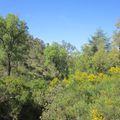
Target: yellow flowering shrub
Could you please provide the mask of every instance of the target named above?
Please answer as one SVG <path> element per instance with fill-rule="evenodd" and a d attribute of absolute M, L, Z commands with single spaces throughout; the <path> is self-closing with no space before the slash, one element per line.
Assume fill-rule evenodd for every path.
<path fill-rule="evenodd" d="M 96 74 L 96 75 L 91 73 L 91 74 L 84 72 L 76 71 L 74 77 L 73 78 L 77 81 L 85 81 L 86 80 L 91 81 L 95 81 L 99 78 L 101 78 L 105 75 L 102 73 Z"/>
<path fill-rule="evenodd" d="M 76 71 L 74 77 L 75 80 L 78 81 L 87 80 L 88 74 L 85 72 Z"/>
<path fill-rule="evenodd" d="M 100 114 L 98 110 L 95 108 L 94 108 L 91 110 L 92 120 L 105 120 L 105 119 L 102 114 Z"/>
<path fill-rule="evenodd" d="M 93 74 L 89 74 L 88 76 L 88 80 L 91 81 L 95 81 L 97 77 L 97 76 Z"/>
<path fill-rule="evenodd" d="M 54 78 L 50 83 L 50 87 L 53 87 L 58 84 L 59 81 L 58 78 Z"/>
<path fill-rule="evenodd" d="M 99 73 L 97 75 L 97 80 L 99 81 L 110 80 L 108 75 L 107 74 Z"/>
<path fill-rule="evenodd" d="M 114 74 L 119 73 L 120 73 L 120 68 L 118 67 L 111 67 L 109 70 L 109 72 Z"/>
<path fill-rule="evenodd" d="M 102 73 L 98 73 L 98 77 L 103 78 L 104 76 L 104 74 Z"/>
<path fill-rule="evenodd" d="M 98 80 L 98 82 L 106 80 L 110 80 L 114 78 L 112 76 L 112 78 L 107 74 L 102 73 L 98 73 L 94 74 L 95 73 L 89 73 L 78 71 L 75 72 L 75 73 L 71 78 L 76 81 L 80 82 L 81 81 L 86 81 L 97 82 Z M 111 73 L 116 75 L 117 73 L 117 78 L 119 74 L 120 76 L 119 72 L 120 74 L 120 68 L 116 67 L 112 67 L 109 71 Z"/>

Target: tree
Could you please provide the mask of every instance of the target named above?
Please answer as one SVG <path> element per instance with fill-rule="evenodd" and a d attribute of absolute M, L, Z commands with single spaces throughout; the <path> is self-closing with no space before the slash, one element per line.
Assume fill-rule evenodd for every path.
<path fill-rule="evenodd" d="M 117 29 L 114 33 L 113 38 L 113 43 L 118 49 L 120 52 L 120 21 L 118 21 L 116 25 Z"/>
<path fill-rule="evenodd" d="M 60 78 L 67 77 L 68 73 L 68 69 L 67 56 L 67 50 L 66 52 L 65 48 L 61 47 L 59 44 L 55 43 L 51 45 L 50 45 L 47 47 L 46 48 L 44 54 L 45 52 L 45 62 L 47 66 L 51 64 L 54 65 L 54 66 L 59 73 L 59 75 L 58 75 Z"/>
<path fill-rule="evenodd" d="M 93 68 L 95 72 L 100 72 L 105 73 L 109 68 L 109 64 L 108 66 L 109 61 L 108 56 L 109 53 L 107 53 L 102 49 L 101 49 L 97 52 L 96 52 L 92 59 L 93 63 L 91 64 L 93 64 Z"/>
<path fill-rule="evenodd" d="M 119 52 L 116 48 L 112 48 L 111 52 L 108 53 L 108 59 L 107 63 L 108 63 L 110 67 L 108 68 L 119 66 L 120 64 L 119 56 Z"/>
<path fill-rule="evenodd" d="M 110 46 L 109 39 L 103 31 L 104 30 L 98 29 L 94 34 L 89 41 L 89 43 L 84 45 L 82 48 L 82 52 L 83 52 L 80 58 L 81 62 L 80 61 L 81 65 L 81 69 L 82 71 L 95 72 L 101 72 L 106 70 L 107 68 L 106 59 L 107 61 L 106 56 L 106 55 L 110 50 Z"/>
<path fill-rule="evenodd" d="M 118 53 L 119 65 L 120 63 L 120 21 L 118 21 L 116 25 L 117 29 L 114 33 L 113 37 L 113 41 L 111 42 L 113 42 L 113 46 L 118 49 Z"/>
<path fill-rule="evenodd" d="M 11 75 L 12 63 L 15 61 L 19 61 L 23 60 L 24 57 L 27 52 L 28 47 L 27 30 L 28 28 L 25 22 L 19 19 L 18 16 L 12 14 L 8 14 L 4 19 L 4 17 L 0 17 L 0 44 L 3 48 L 5 53 L 6 58 L 7 74 L 9 76 Z"/>
<path fill-rule="evenodd" d="M 40 39 L 38 38 L 34 38 L 31 36 L 29 36 L 30 46 L 30 48 L 28 56 L 26 61 L 25 62 L 23 67 L 25 66 L 26 69 L 24 69 L 28 72 L 26 72 L 21 69 L 18 71 L 21 72 L 28 76 L 36 78 L 40 78 L 42 77 L 43 79 L 44 64 L 44 52 L 45 46 L 44 42 Z"/>
<path fill-rule="evenodd" d="M 71 44 L 72 43 L 67 43 L 66 41 L 62 40 L 62 47 L 66 49 L 69 55 L 70 54 L 71 54 L 75 52 L 76 51 L 76 47 Z"/>
<path fill-rule="evenodd" d="M 116 31 L 113 36 L 113 42 L 114 46 L 118 48 L 119 52 L 120 50 L 120 31 Z"/>
<path fill-rule="evenodd" d="M 107 51 L 109 51 L 110 47 L 109 39 L 106 35 L 102 29 L 97 29 L 97 30 L 94 35 L 93 35 L 89 41 L 89 44 L 91 48 L 91 53 L 92 51 L 93 55 L 100 49 L 102 48 L 103 49 Z"/>

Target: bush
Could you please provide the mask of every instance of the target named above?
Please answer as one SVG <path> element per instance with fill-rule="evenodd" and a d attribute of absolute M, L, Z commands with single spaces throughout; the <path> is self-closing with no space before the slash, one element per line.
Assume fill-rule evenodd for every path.
<path fill-rule="evenodd" d="M 61 90 L 56 94 L 54 94 L 54 98 L 53 98 L 51 103 L 46 106 L 46 110 L 43 112 L 42 116 L 42 120 L 119 120 L 120 116 L 120 99 L 119 92 L 120 88 L 119 83 L 120 85 L 120 79 L 119 74 L 112 74 L 112 76 L 110 75 L 106 75 L 102 73 L 95 74 L 97 75 L 92 74 L 77 72 L 77 74 L 73 75 L 72 76 L 70 79 L 66 79 L 59 83 L 58 88 L 54 89 L 55 90 L 59 88 L 60 84 L 63 85 Z"/>

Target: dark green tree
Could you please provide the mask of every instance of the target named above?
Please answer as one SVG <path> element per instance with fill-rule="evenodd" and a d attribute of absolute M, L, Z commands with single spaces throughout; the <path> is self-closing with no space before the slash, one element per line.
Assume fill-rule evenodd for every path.
<path fill-rule="evenodd" d="M 28 40 L 27 37 L 28 31 L 27 33 L 28 28 L 25 22 L 19 19 L 18 16 L 12 14 L 8 14 L 4 19 L 4 17 L 0 17 L 0 44 L 3 48 L 5 55 L 5 61 L 7 68 L 7 75 L 10 76 L 11 74 L 11 70 L 13 65 L 11 64 L 14 63 L 15 61 L 19 61 L 23 60 L 23 59 L 27 52 L 28 48 L 28 42 L 27 44 Z"/>
<path fill-rule="evenodd" d="M 20 72 L 24 72 L 23 73 L 28 75 L 29 76 L 36 78 L 43 78 L 44 74 L 43 76 L 44 70 L 44 52 L 45 46 L 44 42 L 40 39 L 38 38 L 34 38 L 31 36 L 29 36 L 30 46 L 29 54 L 28 55 L 26 63 L 25 61 L 23 68 L 24 66 L 27 71 L 26 73 L 24 70 L 20 69 L 19 73 Z"/>
<path fill-rule="evenodd" d="M 106 35 L 102 29 L 97 29 L 97 30 L 94 34 L 89 41 L 89 44 L 91 48 L 91 53 L 92 51 L 93 55 L 100 49 L 104 49 L 105 51 L 109 51 L 110 50 L 110 46 L 109 39 Z"/>
<path fill-rule="evenodd" d="M 54 66 L 59 73 L 57 74 L 59 74 L 58 77 L 62 78 L 67 77 L 68 73 L 68 67 L 67 56 L 67 52 L 65 48 L 61 47 L 62 46 L 56 43 L 52 43 L 54 44 L 50 45 L 47 47 L 46 48 L 44 54 L 45 52 L 45 62 L 47 66 L 51 64 Z"/>

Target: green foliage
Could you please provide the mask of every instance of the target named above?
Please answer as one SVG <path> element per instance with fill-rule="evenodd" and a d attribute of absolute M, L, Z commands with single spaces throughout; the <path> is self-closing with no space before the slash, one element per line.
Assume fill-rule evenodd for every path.
<path fill-rule="evenodd" d="M 72 79 L 74 80 L 71 85 L 64 87 L 63 87 L 59 93 L 57 93 L 51 104 L 48 105 L 46 111 L 43 112 L 42 119 L 45 120 L 61 120 L 59 119 L 66 120 L 70 120 L 74 119 L 79 120 L 106 120 L 108 119 L 113 120 L 117 120 L 120 118 L 119 114 L 120 116 L 119 102 L 120 98 L 118 94 L 119 94 L 119 89 L 120 77 L 118 73 L 116 78 L 116 74 L 114 74 L 111 76 L 100 74 L 96 75 L 92 75 L 92 78 L 90 74 L 89 75 L 81 73 L 80 74 L 76 74 Z M 61 85 L 58 85 L 58 89 L 59 87 Z"/>
<path fill-rule="evenodd" d="M 109 68 L 108 59 L 107 55 L 109 55 L 103 50 L 98 50 L 100 51 L 96 52 L 93 58 L 93 62 L 94 70 L 97 72 L 106 72 Z"/>
<path fill-rule="evenodd" d="M 35 38 L 28 33 L 28 28 L 25 22 L 19 19 L 17 15 L 9 14 L 5 17 L 0 17 L 0 120 L 119 120 L 120 118 L 120 52 L 120 40 L 119 21 L 117 24 L 117 28 L 118 28 L 112 37 L 113 39 L 111 43 L 109 43 L 109 39 L 103 31 L 104 30 L 98 29 L 92 36 L 88 44 L 86 44 L 82 47 L 82 51 L 77 51 L 75 47 L 69 43 L 64 41 L 60 44 L 54 43 L 50 45 L 44 43 L 40 38 Z"/>
<path fill-rule="evenodd" d="M 43 79 L 44 77 L 43 71 L 45 71 L 44 60 L 44 53 L 45 45 L 43 41 L 37 38 L 33 38 L 32 36 L 29 36 L 29 41 L 30 47 L 28 57 L 27 57 L 25 62 L 24 60 L 24 64 L 20 65 L 19 65 L 17 70 L 18 74 L 25 75 L 23 76 L 28 76 L 29 79 L 36 79 L 40 78 Z"/>
<path fill-rule="evenodd" d="M 31 120 L 36 117 L 37 114 L 38 118 L 40 116 L 41 108 L 41 107 L 43 104 L 44 90 L 45 92 L 46 86 L 47 84 L 42 80 L 26 81 L 21 78 L 11 77 L 5 77 L 0 80 L 0 107 L 0 119 L 5 119 L 4 116 L 5 118 L 4 114 L 6 113 L 6 117 L 15 119 L 17 120 L 20 116 L 24 117 L 23 110 L 26 114 L 27 115 L 25 116 L 31 116 Z M 29 115 L 31 113 L 29 113 L 31 109 L 36 109 L 34 110 L 40 113 L 38 114 L 37 112 L 35 115 L 32 113 Z M 24 110 L 28 109 L 29 112 L 28 113 Z M 40 98 L 38 102 L 38 97 Z M 19 119 L 23 119 L 25 118 L 21 118 Z M 41 103 L 40 101 L 41 99 Z M 26 119 L 28 119 L 27 117 Z"/>
<path fill-rule="evenodd" d="M 45 53 L 45 64 L 48 65 L 52 64 L 55 68 L 57 73 L 55 74 L 58 74 L 57 77 L 62 78 L 66 77 L 68 74 L 68 70 L 67 55 L 67 50 L 66 52 L 65 48 L 62 47 L 58 44 L 55 43 L 51 45 L 47 47 L 46 46 Z"/>
<path fill-rule="evenodd" d="M 0 97 L 1 99 L 1 101 L 0 102 L 7 105 L 6 107 L 9 107 L 7 108 L 5 109 L 9 109 L 8 110 L 10 117 L 16 118 L 16 117 L 18 114 L 22 104 L 24 104 L 24 103 L 28 96 L 28 92 L 30 91 L 27 91 L 27 87 L 24 86 L 24 82 L 26 82 L 21 79 L 12 77 L 4 77 L 6 78 L 2 78 L 0 81 L 1 81 L 0 87 L 1 86 L 0 88 L 2 89 L 1 94 L 3 94 L 5 95 Z M 4 112 L 3 110 L 3 112 L 1 111 L 2 112 L 1 115 L 1 117 Z M 2 107 L 4 107 L 3 105 Z"/>
<path fill-rule="evenodd" d="M 109 40 L 106 35 L 103 31 L 104 30 L 98 29 L 92 37 L 90 41 L 89 40 L 89 44 L 91 48 L 91 50 L 93 54 L 95 53 L 100 49 L 104 49 L 108 51 L 109 49 L 109 41 L 107 40 Z"/>
<path fill-rule="evenodd" d="M 7 68 L 7 72 L 9 72 L 6 74 L 10 75 L 11 74 L 12 64 L 15 61 L 22 61 L 24 57 L 27 52 L 28 48 L 27 39 L 27 27 L 25 22 L 21 20 L 16 16 L 12 14 L 9 14 L 5 17 L 7 18 L 0 17 L 0 43 L 4 50 L 6 58 L 5 59 L 7 66 L 6 64 Z"/>

